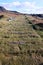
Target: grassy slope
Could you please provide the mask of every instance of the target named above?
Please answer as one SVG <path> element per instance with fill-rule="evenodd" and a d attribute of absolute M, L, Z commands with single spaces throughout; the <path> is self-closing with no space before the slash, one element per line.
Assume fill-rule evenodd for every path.
<path fill-rule="evenodd" d="M 30 18 L 23 15 L 19 15 L 17 16 L 16 16 L 14 21 L 7 21 L 8 16 L 6 16 L 0 20 L 0 65 L 39 65 L 43 64 L 43 42 L 41 37 L 38 32 L 35 32 L 37 31 L 33 29 L 32 24 L 29 23 L 32 22 L 28 19 Z"/>

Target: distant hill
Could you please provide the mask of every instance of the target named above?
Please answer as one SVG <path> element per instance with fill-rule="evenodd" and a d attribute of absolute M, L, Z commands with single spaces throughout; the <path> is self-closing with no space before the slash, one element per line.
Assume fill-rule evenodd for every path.
<path fill-rule="evenodd" d="M 33 16 L 43 18 L 43 14 L 30 14 Z"/>
<path fill-rule="evenodd" d="M 6 10 L 4 7 L 0 6 L 0 12 L 6 12 L 9 13 L 7 12 L 12 13 L 21 14 L 19 12 L 15 11 Z"/>
<path fill-rule="evenodd" d="M 9 16 L 13 16 L 14 17 L 16 15 L 20 15 L 18 14 L 22 15 L 26 15 L 30 17 L 29 19 L 33 22 L 33 24 L 43 23 L 43 14 L 27 14 L 21 13 L 17 11 L 8 10 L 6 9 L 2 6 L 0 6 L 0 12 L 4 12 L 3 13 L 2 16 L 3 14 L 6 15 L 7 14 Z M 1 14 L 2 13 L 0 13 L 0 14 Z"/>
<path fill-rule="evenodd" d="M 21 13 L 17 11 L 6 10 L 3 6 L 0 6 L 0 12 L 6 12 L 13 13 L 20 14 L 24 14 L 22 13 Z M 43 18 L 43 14 L 25 14 L 26 15 L 30 15 L 34 17 L 38 17 Z"/>
<path fill-rule="evenodd" d="M 0 6 L 0 12 L 6 12 L 7 11 L 4 7 Z"/>

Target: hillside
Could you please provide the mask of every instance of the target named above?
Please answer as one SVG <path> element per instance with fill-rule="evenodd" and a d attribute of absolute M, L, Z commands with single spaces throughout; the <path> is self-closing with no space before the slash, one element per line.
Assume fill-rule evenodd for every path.
<path fill-rule="evenodd" d="M 0 16 L 1 17 L 0 20 L 0 65 L 43 65 L 43 19 L 39 17 L 33 17 L 35 16 L 24 14 L 26 15 L 22 14 L 18 14 L 20 13 L 16 14 L 18 12 L 14 13 L 12 10 L 12 12 L 8 11 L 6 14 L 6 11 L 1 11 Z M 41 25 L 38 24 L 42 23 L 41 24 Z"/>

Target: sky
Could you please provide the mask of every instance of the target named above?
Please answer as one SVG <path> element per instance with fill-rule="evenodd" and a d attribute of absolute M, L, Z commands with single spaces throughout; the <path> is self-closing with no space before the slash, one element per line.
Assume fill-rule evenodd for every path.
<path fill-rule="evenodd" d="M 2 6 L 8 10 L 18 11 L 19 12 L 23 13 L 34 14 L 32 13 L 37 14 L 43 14 L 43 0 L 0 0 L 0 6 Z"/>

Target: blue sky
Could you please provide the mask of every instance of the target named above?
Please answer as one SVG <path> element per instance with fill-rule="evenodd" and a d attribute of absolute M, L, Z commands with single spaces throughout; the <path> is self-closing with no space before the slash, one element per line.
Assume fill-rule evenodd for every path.
<path fill-rule="evenodd" d="M 42 13 L 43 15 L 43 0 L 0 0 L 0 6 L 2 6 L 9 10 L 11 10 L 15 11 L 15 10 L 19 12 L 26 13 L 30 13 L 28 14 L 33 13 L 39 13 L 37 14 Z"/>

